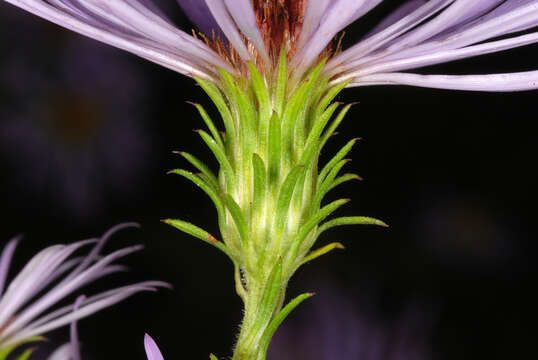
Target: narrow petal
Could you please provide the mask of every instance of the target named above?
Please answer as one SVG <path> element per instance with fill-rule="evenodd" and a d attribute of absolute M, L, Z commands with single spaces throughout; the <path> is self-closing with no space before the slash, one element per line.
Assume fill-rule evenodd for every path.
<path fill-rule="evenodd" d="M 81 306 L 78 310 L 74 311 L 36 327 L 31 324 L 27 327 L 16 333 L 11 337 L 5 340 L 4 344 L 9 345 L 17 342 L 23 339 L 42 334 L 66 325 L 72 322 L 89 316 L 103 309 L 118 303 L 127 298 L 141 291 L 154 291 L 154 288 L 134 285 L 132 287 L 97 301 L 92 302 Z"/>
<path fill-rule="evenodd" d="M 384 46 L 390 41 L 405 33 L 411 29 L 447 6 L 455 0 L 431 0 L 405 16 L 398 21 L 387 27 L 382 31 L 376 33 L 346 50 L 329 61 L 326 68 L 329 73 L 334 73 L 353 68 L 365 62 L 368 57 L 367 55 Z M 384 21 L 392 22 L 392 18 Z M 399 13 L 399 8 L 395 12 Z M 402 14 L 407 11 L 405 9 Z"/>
<path fill-rule="evenodd" d="M 519 91 L 538 89 L 538 71 L 530 71 L 526 72 L 497 74 L 479 75 L 425 75 L 406 73 L 385 73 L 368 75 L 363 77 L 359 81 L 351 83 L 350 86 L 389 85 L 405 85 L 443 89 L 474 91 L 504 92 Z"/>
<path fill-rule="evenodd" d="M 85 269 L 95 260 L 98 258 L 100 252 L 112 235 L 121 230 L 127 228 L 138 228 L 141 226 L 137 223 L 131 222 L 129 223 L 122 223 L 115 226 L 108 230 L 100 239 L 96 245 L 88 255 L 84 259 L 76 269 L 71 273 L 69 275 L 64 281 L 68 281 Z"/>
<path fill-rule="evenodd" d="M 264 61 L 268 64 L 270 63 L 269 57 L 262 37 L 257 25 L 255 13 L 250 0 L 224 0 L 227 8 L 232 17 L 244 36 L 253 44 Z"/>
<path fill-rule="evenodd" d="M 433 39 L 422 44 L 398 51 L 391 56 L 379 58 L 378 62 L 424 54 L 430 52 L 459 48 L 480 42 L 491 38 L 505 35 L 533 27 L 538 24 L 538 4 L 526 0 L 515 3 L 511 1 L 506 2 L 489 13 L 470 23 L 439 35 Z"/>
<path fill-rule="evenodd" d="M 157 345 L 153 339 L 147 334 L 145 334 L 144 339 L 144 345 L 148 360 L 164 360 L 164 359 Z"/>
<path fill-rule="evenodd" d="M 363 67 L 354 72 L 339 77 L 338 81 L 346 81 L 354 78 L 358 80 L 367 75 L 377 73 L 385 73 L 413 69 L 432 65 L 497 52 L 531 44 L 538 42 L 538 32 L 522 35 L 517 37 L 480 44 L 459 49 L 455 49 L 442 51 L 438 51 L 408 58 L 394 60 Z"/>
<path fill-rule="evenodd" d="M 382 20 L 371 30 L 364 37 L 369 37 L 372 35 L 384 30 L 426 4 L 439 3 L 442 1 L 438 1 L 432 0 L 431 1 L 425 0 L 407 0 L 401 5 Z"/>
<path fill-rule="evenodd" d="M 217 23 L 215 19 L 211 13 L 205 1 L 201 0 L 177 0 L 184 13 L 188 16 L 192 23 L 203 33 L 210 37 L 211 37 L 213 30 L 218 34 L 220 32 L 220 28 Z"/>
<path fill-rule="evenodd" d="M 5 246 L 1 256 L 0 257 L 0 298 L 1 300 L 6 278 L 8 274 L 11 261 L 15 250 L 21 238 L 19 235 L 8 242 L 9 243 Z"/>
<path fill-rule="evenodd" d="M 135 288 L 149 291 L 154 289 L 157 287 L 172 288 L 170 284 L 158 281 L 145 281 L 133 285 L 129 285 L 102 292 L 85 299 L 82 301 L 81 306 L 94 303 L 101 300 Z M 68 305 L 55 310 L 45 315 L 34 321 L 25 328 L 27 329 L 33 329 L 72 312 L 73 312 L 73 305 Z"/>
<path fill-rule="evenodd" d="M 42 289 L 43 284 L 64 260 L 77 250 L 82 247 L 93 242 L 93 240 L 85 240 L 67 246 L 61 245 L 51 246 L 43 250 L 33 257 L 10 284 L 5 294 L 0 301 L 0 324 L 6 323 L 7 319 L 11 318 L 15 312 Z M 6 331 L 0 333 L 0 337 L 5 335 Z"/>
<path fill-rule="evenodd" d="M 359 0 L 355 1 L 343 0 L 334 0 L 325 12 L 318 27 L 303 48 L 299 52 L 291 65 L 295 67 L 298 74 L 302 74 L 328 45 L 339 31 L 340 31 L 346 26 L 378 5 L 383 0 Z"/>
<path fill-rule="evenodd" d="M 70 328 L 70 340 L 72 360 L 81 360 L 80 347 L 78 336 L 77 322 L 76 320 L 71 323 Z M 75 312 L 79 310 L 80 306 L 85 299 L 85 295 L 80 295 L 76 300 L 73 306 L 73 311 Z"/>
<path fill-rule="evenodd" d="M 298 42 L 297 49 L 301 49 L 316 31 L 325 12 L 333 0 L 309 0 L 307 3 L 307 8 L 306 10 L 301 32 Z"/>
<path fill-rule="evenodd" d="M 250 60 L 250 55 L 243 39 L 227 9 L 223 0 L 205 0 L 207 6 L 218 24 L 232 46 L 243 60 Z"/>
<path fill-rule="evenodd" d="M 407 48 L 413 46 L 438 34 L 445 30 L 474 19 L 486 13 L 497 6 L 505 0 L 475 0 L 471 1 L 465 0 L 457 0 L 443 11 L 441 14 L 402 37 L 385 51 L 393 53 L 403 48 Z"/>
<path fill-rule="evenodd" d="M 8 325 L 0 335 L 0 337 L 6 337 L 19 330 L 30 321 L 47 309 L 55 304 L 66 296 L 83 286 L 99 277 L 106 275 L 108 272 L 103 272 L 103 268 L 112 262 L 131 253 L 141 250 L 143 246 L 134 246 L 116 251 L 108 255 L 77 276 L 67 283 L 60 283 L 21 312 L 18 315 L 14 321 Z"/>

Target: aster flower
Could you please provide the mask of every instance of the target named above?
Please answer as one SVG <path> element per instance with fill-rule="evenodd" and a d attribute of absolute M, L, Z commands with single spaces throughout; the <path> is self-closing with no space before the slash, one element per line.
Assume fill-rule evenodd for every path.
<path fill-rule="evenodd" d="M 215 80 L 220 78 L 218 68 L 233 73 L 245 72 L 245 62 L 252 61 L 269 68 L 275 64 L 282 47 L 286 50 L 296 77 L 301 77 L 326 51 L 327 47 L 339 32 L 380 4 L 383 0 L 302 0 L 294 1 L 230 0 L 178 0 L 184 10 L 201 30 L 206 32 L 207 38 L 194 37 L 174 26 L 151 1 L 127 0 L 5 0 L 10 3 L 74 31 L 125 50 L 186 75 Z M 520 33 L 537 25 L 538 17 L 537 0 L 409 0 L 380 23 L 370 34 L 355 45 L 333 57 L 324 69 L 334 83 L 350 80 L 349 86 L 395 84 L 467 90 L 508 91 L 535 89 L 538 85 L 538 71 L 502 74 L 453 76 L 443 75 L 420 75 L 403 71 L 509 49 L 535 43 L 538 37 L 536 32 L 521 35 Z M 223 33 L 230 45 L 211 41 L 211 29 Z"/>
<path fill-rule="evenodd" d="M 113 263 L 118 259 L 141 249 L 139 245 L 124 248 L 102 256 L 101 250 L 111 236 L 118 230 L 136 224 L 121 224 L 107 231 L 101 238 L 82 240 L 69 245 L 55 245 L 48 247 L 37 253 L 11 281 L 4 292 L 4 288 L 12 257 L 21 237 L 14 238 L 5 246 L 0 258 L 0 359 L 4 359 L 19 346 L 28 342 L 39 341 L 45 333 L 60 327 L 67 325 L 107 307 L 111 306 L 141 291 L 153 291 L 168 284 L 157 281 L 147 281 L 120 287 L 88 297 L 79 297 L 74 305 L 67 305 L 53 310 L 52 307 L 82 287 L 107 275 L 125 270 L 125 267 Z M 76 252 L 88 246 L 93 246 L 86 256 L 72 257 Z M 72 338 L 76 339 L 76 325 L 72 324 Z"/>
<path fill-rule="evenodd" d="M 312 250 L 320 234 L 336 226 L 360 224 L 385 225 L 382 221 L 361 216 L 326 219 L 350 199 L 342 199 L 323 204 L 326 195 L 335 187 L 350 180 L 361 180 L 357 174 L 338 174 L 348 161 L 347 156 L 358 139 L 352 139 L 323 167 L 318 165 L 320 153 L 349 110 L 350 104 L 337 112 L 340 104 L 331 102 L 344 87 L 390 84 L 397 84 L 467 90 L 512 91 L 538 88 L 538 71 L 502 74 L 468 75 L 423 75 L 407 72 L 413 69 L 514 48 L 537 42 L 538 33 L 526 32 L 538 24 L 538 0 L 408 0 L 355 45 L 345 49 L 333 44 L 340 31 L 381 4 L 383 0 L 205 0 L 178 0 L 181 6 L 203 33 L 190 35 L 176 27 L 150 0 L 5 0 L 10 3 L 74 31 L 125 50 L 180 73 L 194 78 L 218 109 L 225 132 L 221 133 L 202 105 L 194 104 L 209 131 L 199 130 L 199 135 L 218 161 L 220 171 L 216 173 L 190 153 L 179 152 L 199 173 L 179 169 L 171 171 L 193 182 L 208 195 L 216 209 L 222 241 L 201 228 L 183 220 L 169 219 L 165 222 L 216 247 L 229 257 L 234 265 L 236 289 L 245 306 L 244 317 L 232 360 L 265 360 L 270 340 L 280 324 L 293 309 L 312 294 L 306 292 L 285 304 L 287 283 L 299 267 L 343 245 L 336 242 Z"/>

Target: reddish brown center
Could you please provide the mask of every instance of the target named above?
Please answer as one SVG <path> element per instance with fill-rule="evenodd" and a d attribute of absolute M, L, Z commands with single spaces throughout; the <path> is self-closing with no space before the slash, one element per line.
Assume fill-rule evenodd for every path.
<path fill-rule="evenodd" d="M 278 58 L 281 49 L 284 47 L 290 59 L 295 53 L 295 46 L 301 31 L 307 4 L 307 0 L 251 0 L 256 14 L 257 23 L 265 43 L 266 48 L 273 59 Z"/>

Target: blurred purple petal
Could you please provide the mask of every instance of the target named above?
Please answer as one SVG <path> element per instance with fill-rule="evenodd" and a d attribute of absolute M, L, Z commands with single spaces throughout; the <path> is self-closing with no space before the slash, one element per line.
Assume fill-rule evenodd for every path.
<path fill-rule="evenodd" d="M 55 245 L 47 247 L 36 254 L 10 283 L 5 293 L 0 298 L 0 347 L 6 347 L 17 344 L 26 339 L 42 335 L 47 332 L 71 323 L 71 346 L 61 348 L 53 354 L 53 358 L 69 355 L 70 359 L 79 360 L 76 321 L 117 303 L 130 296 L 142 291 L 153 291 L 161 287 L 169 287 L 169 284 L 158 281 L 146 281 L 106 291 L 88 298 L 78 297 L 74 304 L 50 311 L 51 307 L 63 300 L 81 287 L 90 283 L 99 278 L 122 269 L 121 265 L 111 264 L 116 260 L 140 249 L 140 246 L 133 246 L 118 250 L 101 258 L 95 257 L 111 232 L 107 232 L 100 243 L 95 239 L 84 240 L 68 245 Z M 69 260 L 73 253 L 90 244 L 94 244 L 94 251 L 89 251 L 90 262 L 82 261 L 78 258 Z M 2 266 L 7 264 L 16 242 L 10 241 L 2 256 Z M 51 282 L 78 263 L 85 266 L 76 268 L 62 280 L 50 287 Z M 114 230 L 126 225 L 121 225 Z"/>
<path fill-rule="evenodd" d="M 76 320 L 71 323 L 70 328 L 70 340 L 72 360 L 81 360 L 80 350 L 80 346 L 78 336 L 77 322 Z M 85 295 L 80 295 L 75 301 L 73 307 L 73 311 L 76 312 L 80 307 L 80 306 L 85 299 Z"/>
<path fill-rule="evenodd" d="M 157 345 L 153 339 L 147 334 L 145 334 L 144 339 L 144 345 L 148 360 L 164 360 L 164 359 Z"/>
<path fill-rule="evenodd" d="M 7 277 L 9 269 L 10 264 L 15 250 L 20 240 L 20 236 L 9 241 L 7 245 L 4 248 L 0 257 L 0 300 L 2 297 L 5 281 Z"/>

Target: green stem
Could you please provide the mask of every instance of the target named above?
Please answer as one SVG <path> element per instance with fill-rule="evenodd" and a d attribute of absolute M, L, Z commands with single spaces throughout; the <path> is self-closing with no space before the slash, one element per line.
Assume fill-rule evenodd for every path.
<path fill-rule="evenodd" d="M 247 300 L 245 307 L 244 317 L 232 360 L 250 360 L 265 359 L 265 351 L 267 350 L 260 346 L 262 344 L 261 340 L 274 318 L 279 312 L 282 306 L 284 295 L 284 287 L 279 287 L 277 293 L 267 297 L 267 294 L 272 292 L 273 285 L 269 279 L 265 284 L 265 286 L 254 283 L 250 283 Z M 270 316 L 266 315 L 270 312 Z"/>

